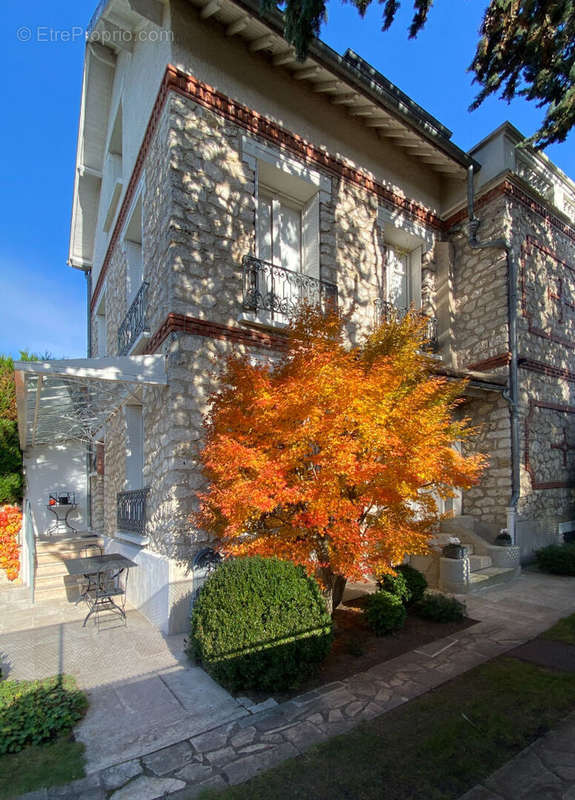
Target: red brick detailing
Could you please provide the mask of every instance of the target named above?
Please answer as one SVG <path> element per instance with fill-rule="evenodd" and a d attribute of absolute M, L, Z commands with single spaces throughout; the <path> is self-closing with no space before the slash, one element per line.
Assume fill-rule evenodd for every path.
<path fill-rule="evenodd" d="M 270 333 L 249 328 L 229 326 L 181 314 L 169 313 L 165 320 L 151 338 L 144 353 L 149 354 L 156 352 L 161 345 L 172 332 L 179 332 L 223 340 L 230 340 L 241 344 L 268 349 L 281 350 L 285 349 L 287 345 L 286 336 L 280 333 Z"/>
<path fill-rule="evenodd" d="M 526 370 L 545 375 L 550 377 L 559 378 L 569 381 L 575 382 L 575 372 L 563 368 L 557 367 L 531 359 L 520 357 L 519 360 L 519 367 Z"/>
<path fill-rule="evenodd" d="M 135 164 L 108 246 L 92 296 L 90 304 L 90 311 L 94 311 L 100 291 L 104 282 L 111 257 L 126 219 L 127 214 L 141 175 L 142 169 L 164 105 L 169 89 L 169 73 L 166 71 L 147 126 L 146 130 Z"/>
<path fill-rule="evenodd" d="M 511 358 L 511 354 L 508 350 L 492 357 L 464 366 L 466 370 L 477 371 L 489 371 L 507 365 Z"/>
<path fill-rule="evenodd" d="M 538 481 L 535 474 L 535 471 L 530 459 L 529 447 L 530 443 L 530 425 L 532 421 L 535 409 L 540 408 L 556 411 L 566 414 L 575 414 L 575 406 L 566 406 L 548 402 L 538 401 L 531 399 L 529 403 L 529 412 L 526 418 L 525 425 L 525 467 L 531 479 L 532 489 L 551 489 L 574 488 L 574 481 Z M 563 449 L 563 445 L 561 442 L 559 446 L 550 443 L 550 447 L 554 449 Z M 575 450 L 575 447 L 569 447 L 568 450 Z"/>
<path fill-rule="evenodd" d="M 533 236 L 527 236 L 526 240 L 521 249 L 520 267 L 521 271 L 521 303 L 523 316 L 527 319 L 529 333 L 575 350 L 575 340 L 542 329 L 533 319 L 527 304 L 527 279 L 526 275 L 528 258 L 532 255 L 534 250 L 538 250 L 553 260 L 565 270 L 568 270 L 575 286 L 575 269 L 557 255 L 545 245 L 539 242 Z M 573 304 L 567 301 L 564 294 L 564 279 L 559 274 L 555 279 L 557 283 L 557 291 L 553 292 L 548 288 L 549 298 L 559 305 L 558 324 L 564 325 L 563 311 L 565 307 L 574 309 Z"/>
<path fill-rule="evenodd" d="M 514 183 L 512 179 L 507 178 L 484 194 L 477 197 L 475 201 L 475 209 L 481 208 L 497 197 L 504 195 L 518 201 L 531 211 L 539 215 L 550 225 L 556 228 L 570 239 L 575 242 L 575 227 L 560 218 L 548 210 L 546 206 L 530 197 L 523 189 Z M 455 225 L 467 220 L 468 216 L 467 208 L 463 208 L 444 221 L 443 226 L 446 232 Z"/>
<path fill-rule="evenodd" d="M 399 209 L 426 226 L 441 232 L 443 223 L 439 217 L 421 205 L 388 189 L 361 170 L 350 167 L 341 160 L 327 153 L 246 106 L 230 98 L 206 84 L 168 64 L 143 140 L 92 296 L 90 308 L 93 312 L 103 284 L 111 257 L 123 226 L 135 190 L 139 181 L 143 165 L 168 94 L 172 91 L 205 107 L 252 133 L 295 155 L 299 159 L 319 167 L 378 196 L 382 200 L 395 208 Z"/>
<path fill-rule="evenodd" d="M 232 121 L 251 133 L 264 138 L 279 148 L 290 151 L 300 160 L 320 167 L 376 195 L 396 208 L 401 209 L 420 222 L 439 231 L 443 227 L 440 218 L 422 206 L 388 189 L 361 170 L 348 166 L 344 162 L 287 130 L 244 105 L 228 97 L 193 77 L 170 66 L 168 70 L 171 77 L 170 87 L 180 94 Z"/>
<path fill-rule="evenodd" d="M 492 200 L 498 197 L 509 193 L 508 188 L 511 182 L 504 180 L 486 193 L 478 195 L 474 201 L 474 206 L 475 210 L 479 209 L 486 205 Z M 447 233 L 450 228 L 468 219 L 468 211 L 466 206 L 444 221 L 444 229 Z"/>

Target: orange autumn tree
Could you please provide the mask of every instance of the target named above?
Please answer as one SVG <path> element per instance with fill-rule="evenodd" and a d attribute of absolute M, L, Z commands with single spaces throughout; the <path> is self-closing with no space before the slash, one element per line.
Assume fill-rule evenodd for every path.
<path fill-rule="evenodd" d="M 22 511 L 16 506 L 6 505 L 0 507 L 0 569 L 4 570 L 7 577 L 11 582 L 18 578 L 20 570 L 20 546 L 18 541 L 18 537 L 22 523 Z"/>
<path fill-rule="evenodd" d="M 424 350 L 424 323 L 416 313 L 381 324 L 355 348 L 345 344 L 345 319 L 336 314 L 327 317 L 311 309 L 304 309 L 288 330 L 286 352 L 277 363 L 252 364 L 247 356 L 230 358 L 225 366 L 221 389 L 213 396 L 206 424 L 206 441 L 201 458 L 208 487 L 199 497 L 200 506 L 192 521 L 217 537 L 225 554 L 274 556 L 300 564 L 320 578 L 328 594 L 343 590 L 342 579 L 357 579 L 388 572 L 408 554 L 426 553 L 430 531 L 439 518 L 437 498 L 453 496 L 454 487 L 468 488 L 478 480 L 486 461 L 480 454 L 463 456 L 453 445 L 473 433 L 465 420 L 456 422 L 453 413 L 464 386 L 435 374 L 435 362 Z"/>

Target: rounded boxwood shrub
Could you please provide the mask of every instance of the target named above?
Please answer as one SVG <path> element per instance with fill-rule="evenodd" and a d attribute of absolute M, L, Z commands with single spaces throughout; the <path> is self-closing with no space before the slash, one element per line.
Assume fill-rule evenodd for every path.
<path fill-rule="evenodd" d="M 383 575 L 378 581 L 378 587 L 383 590 L 397 596 L 402 602 L 406 604 L 410 602 L 412 594 L 406 578 L 402 572 L 399 571 L 394 575 L 388 573 Z"/>
<path fill-rule="evenodd" d="M 365 617 L 368 624 L 375 634 L 379 636 L 389 634 L 402 628 L 405 622 L 406 615 L 406 611 L 400 597 L 385 590 L 380 590 L 373 594 L 367 596 L 365 611 Z"/>
<path fill-rule="evenodd" d="M 410 593 L 410 597 L 406 604 L 412 605 L 422 599 L 428 587 L 427 581 L 425 577 L 420 571 L 408 564 L 401 564 L 396 567 L 396 571 L 405 579 L 408 589 Z"/>
<path fill-rule="evenodd" d="M 437 593 L 426 593 L 417 603 L 414 607 L 415 612 L 422 618 L 428 620 L 445 623 L 450 622 L 457 622 L 463 620 L 466 615 L 466 606 L 455 598 Z"/>
<path fill-rule="evenodd" d="M 537 564 L 542 571 L 562 575 L 575 575 L 575 543 L 567 543 L 565 544 L 551 544 L 536 551 L 535 555 Z"/>
<path fill-rule="evenodd" d="M 226 561 L 211 574 L 202 588 L 192 610 L 189 651 L 219 683 L 234 691 L 245 689 L 281 690 L 295 686 L 312 673 L 329 652 L 332 640 L 332 623 L 318 584 L 301 567 L 275 558 L 245 557 Z"/>

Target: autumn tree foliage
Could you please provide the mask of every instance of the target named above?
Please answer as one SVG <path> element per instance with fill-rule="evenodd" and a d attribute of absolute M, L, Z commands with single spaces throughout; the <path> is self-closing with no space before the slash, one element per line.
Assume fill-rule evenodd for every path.
<path fill-rule="evenodd" d="M 485 464 L 482 455 L 461 455 L 453 445 L 471 434 L 467 421 L 455 421 L 453 412 L 463 387 L 434 373 L 434 360 L 422 350 L 424 324 L 416 313 L 382 324 L 354 348 L 345 343 L 345 320 L 337 315 L 327 317 L 307 308 L 290 327 L 285 355 L 276 363 L 252 364 L 247 357 L 231 357 L 226 364 L 221 390 L 214 395 L 206 427 L 206 443 L 201 456 L 208 489 L 200 495 L 200 508 L 193 521 L 219 538 L 223 552 L 238 555 L 272 555 L 303 565 L 310 574 L 317 573 L 329 588 L 335 575 L 354 580 L 389 571 L 409 553 L 425 553 L 430 532 L 438 517 L 437 497 L 451 497 L 454 487 L 468 488 L 477 481 Z"/>
<path fill-rule="evenodd" d="M 22 523 L 22 511 L 16 506 L 5 505 L 0 507 L 0 567 L 5 573 L 9 580 L 13 581 L 18 577 L 20 569 L 20 547 L 18 541 L 18 537 Z"/>

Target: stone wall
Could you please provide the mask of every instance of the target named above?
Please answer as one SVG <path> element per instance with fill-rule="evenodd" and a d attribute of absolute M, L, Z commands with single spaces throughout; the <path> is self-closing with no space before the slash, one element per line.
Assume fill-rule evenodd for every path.
<path fill-rule="evenodd" d="M 169 113 L 164 109 L 149 149 L 140 183 L 132 207 L 141 193 L 142 201 L 143 235 L 142 247 L 144 280 L 149 282 L 148 295 L 148 324 L 150 331 L 155 331 L 161 325 L 170 309 L 172 290 L 171 249 L 171 214 L 173 210 L 169 140 Z M 118 354 L 118 330 L 128 312 L 127 291 L 127 263 L 124 241 L 121 235 L 112 251 L 105 281 L 107 354 L 113 356 Z M 92 352 L 100 355 L 96 315 L 92 312 Z"/>
<path fill-rule="evenodd" d="M 477 428 L 477 436 L 466 445 L 467 450 L 484 453 L 488 456 L 489 464 L 479 483 L 462 495 L 462 514 L 474 517 L 480 525 L 480 529 L 489 536 L 498 533 L 500 529 L 506 526 L 506 510 L 509 503 L 511 491 L 510 415 L 508 404 L 499 392 L 482 392 L 479 396 L 469 397 L 461 408 L 459 413 L 470 418 L 473 427 Z"/>
<path fill-rule="evenodd" d="M 522 449 L 521 466 L 521 497 L 519 509 L 522 519 L 535 520 L 537 536 L 556 534 L 558 522 L 575 518 L 575 356 L 575 231 L 571 237 L 551 223 L 549 218 L 516 201 L 510 203 L 513 226 L 513 252 L 519 266 L 519 304 L 518 317 L 520 405 Z"/>
<path fill-rule="evenodd" d="M 242 257 L 255 252 L 256 173 L 244 155 L 244 133 L 241 128 L 184 97 L 170 98 L 171 118 L 170 137 L 173 197 L 171 252 L 173 275 L 173 301 L 171 310 L 226 325 L 235 325 L 242 314 Z M 326 173 L 324 177 L 331 182 L 331 192 L 321 192 L 319 232 L 320 279 L 337 284 L 340 307 L 352 315 L 350 329 L 352 339 L 374 323 L 375 301 L 380 295 L 385 283 L 384 244 L 386 233 L 378 221 L 378 197 L 360 187 Z M 427 275 L 433 275 L 433 251 L 426 255 Z M 426 301 L 429 305 L 432 282 L 427 281 Z M 398 213 L 397 226 L 402 227 L 405 219 Z"/>
<path fill-rule="evenodd" d="M 454 252 L 453 292 L 454 298 L 454 331 L 456 363 L 459 368 L 464 368 L 500 355 L 508 351 L 507 306 L 507 267 L 504 249 L 472 249 L 468 242 L 465 222 L 458 233 L 452 237 Z M 481 223 L 477 239 L 484 240 L 505 236 L 509 228 L 510 218 L 507 205 L 504 197 L 499 197 L 480 210 Z"/>
<path fill-rule="evenodd" d="M 482 221 L 478 236 L 482 240 L 506 235 L 518 266 L 518 347 L 519 355 L 520 473 L 521 487 L 518 524 L 523 545 L 522 558 L 529 558 L 533 549 L 556 535 L 558 522 L 575 517 L 575 375 L 572 368 L 575 346 L 575 236 L 570 236 L 539 206 L 538 210 L 502 192 L 480 208 L 478 214 Z M 485 363 L 478 367 L 496 374 L 508 374 L 505 358 L 508 348 L 506 320 L 507 314 L 506 265 L 504 253 L 496 250 L 471 250 L 466 241 L 466 231 L 462 228 L 453 238 L 455 255 L 454 286 L 456 358 L 459 367 Z M 472 514 L 491 527 L 505 525 L 505 509 L 510 496 L 510 463 L 509 414 L 502 399 L 497 403 L 474 400 L 466 406 L 474 423 L 482 428 L 477 447 L 490 454 L 491 465 L 480 485 L 464 495 L 464 513 Z M 502 356 L 497 367 L 489 366 L 489 360 Z"/>

